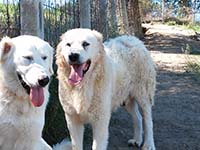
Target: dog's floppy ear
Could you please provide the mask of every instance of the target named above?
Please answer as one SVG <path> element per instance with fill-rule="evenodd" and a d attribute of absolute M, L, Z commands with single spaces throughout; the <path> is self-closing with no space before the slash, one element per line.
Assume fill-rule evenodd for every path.
<path fill-rule="evenodd" d="M 92 30 L 93 33 L 97 39 L 100 43 L 103 43 L 103 38 L 102 34 L 95 30 Z"/>
<path fill-rule="evenodd" d="M 63 67 L 62 63 L 63 65 L 63 60 L 62 62 L 63 58 L 61 54 L 61 50 L 62 40 L 61 38 L 61 42 L 57 45 L 56 52 L 56 62 L 57 66 L 61 66 L 62 65 L 61 69 Z"/>
<path fill-rule="evenodd" d="M 7 37 L 5 37 L 1 40 L 0 45 L 0 60 L 1 62 L 5 61 L 8 56 L 12 54 L 11 53 L 13 52 L 14 45 L 11 40 L 11 38 Z"/>
<path fill-rule="evenodd" d="M 93 34 L 94 34 L 98 41 L 100 52 L 106 52 L 104 51 L 103 40 L 103 35 L 95 30 L 92 30 Z"/>

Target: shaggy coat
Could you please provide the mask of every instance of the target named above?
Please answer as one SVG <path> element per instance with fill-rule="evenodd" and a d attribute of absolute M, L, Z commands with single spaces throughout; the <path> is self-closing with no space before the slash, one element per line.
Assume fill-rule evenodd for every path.
<path fill-rule="evenodd" d="M 123 36 L 112 39 L 103 44 L 101 34 L 95 31 L 87 29 L 74 29 L 67 32 L 61 37 L 61 41 L 57 47 L 56 62 L 58 66 L 59 92 L 60 101 L 64 109 L 66 118 L 72 141 L 73 150 L 82 150 L 83 131 L 85 123 L 91 123 L 93 130 L 93 141 L 92 150 L 106 150 L 108 137 L 108 128 L 112 110 L 114 110 L 122 104 L 124 104 L 128 111 L 132 114 L 134 123 L 134 138 L 128 142 L 140 146 L 144 142 L 142 149 L 145 150 L 155 150 L 153 135 L 153 126 L 151 114 L 151 108 L 154 102 L 154 97 L 156 81 L 156 76 L 155 67 L 148 51 L 140 40 L 132 36 Z M 76 71 L 79 73 L 73 73 L 74 67 L 88 66 L 83 68 L 83 76 L 79 77 L 78 78 L 80 70 Z M 72 63 L 70 55 L 76 53 L 80 58 L 77 64 Z M 144 141 L 142 137 L 143 133 L 142 116 L 144 120 Z M 142 117 L 137 106 L 141 107 Z M 75 81 L 71 81 L 72 74 Z"/>
<path fill-rule="evenodd" d="M 42 131 L 44 124 L 45 111 L 47 103 L 49 98 L 48 85 L 50 76 L 53 74 L 52 66 L 53 52 L 53 48 L 46 42 L 36 37 L 32 36 L 24 36 L 26 35 L 13 38 L 4 37 L 0 43 L 0 150 L 53 150 L 42 138 Z M 59 145 L 56 146 L 57 150 L 59 149 Z"/>

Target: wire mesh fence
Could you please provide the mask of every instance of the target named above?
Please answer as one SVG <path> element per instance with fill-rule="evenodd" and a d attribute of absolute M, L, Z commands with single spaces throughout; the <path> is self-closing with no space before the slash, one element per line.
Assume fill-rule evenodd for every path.
<path fill-rule="evenodd" d="M 43 5 L 44 25 L 44 37 L 46 41 L 48 41 L 51 45 L 55 47 L 59 40 L 59 38 L 66 30 L 74 28 L 79 26 L 79 8 L 78 1 L 76 0 L 45 0 L 47 1 L 43 1 Z M 20 35 L 20 0 L 4 0 L 0 2 L 0 38 L 4 37 L 5 36 L 14 37 Z"/>
<path fill-rule="evenodd" d="M 64 33 L 66 30 L 70 29 L 75 28 L 79 26 L 79 8 L 77 0 L 70 0 L 72 1 L 66 0 L 59 0 L 61 1 L 55 0 L 47 0 L 43 5 L 44 20 L 44 24 L 45 40 L 47 40 L 51 45 L 55 46 L 58 42 L 59 38 L 63 32 Z"/>
<path fill-rule="evenodd" d="M 2 38 L 4 36 L 8 36 L 12 37 L 16 36 L 20 34 L 20 8 L 19 1 L 15 0 L 3 0 L 1 4 L 0 2 L 0 38 Z"/>
<path fill-rule="evenodd" d="M 43 5 L 44 27 L 44 36 L 45 40 L 49 42 L 53 46 L 55 47 L 59 40 L 59 38 L 63 33 L 69 29 L 79 27 L 80 23 L 79 22 L 79 17 L 80 13 L 79 8 L 79 0 L 43 0 Z M 163 19 L 171 23 L 179 24 L 183 24 L 188 21 L 195 20 L 200 21 L 200 14 L 199 7 L 200 9 L 200 4 L 199 0 L 197 4 L 193 6 L 183 10 L 184 7 L 176 8 L 178 5 L 172 6 L 166 3 L 165 7 L 161 8 L 161 3 L 155 2 L 157 3 L 152 3 L 152 6 L 148 6 L 148 9 L 145 4 L 141 4 L 141 11 L 142 21 L 145 22 L 156 20 L 163 21 Z M 12 37 L 20 35 L 20 0 L 0 0 L 0 39 L 4 36 L 8 36 Z M 108 23 L 108 28 L 104 37 L 112 37 L 118 35 L 118 29 L 114 28 L 114 26 L 110 24 L 110 19 L 114 16 L 111 12 L 113 6 L 108 2 L 108 10 L 102 10 L 104 11 L 108 11 L 108 19 L 106 23 L 102 24 L 101 18 L 103 19 L 102 13 L 99 9 L 101 4 L 99 0 L 91 0 L 91 25 L 92 29 L 95 29 L 102 32 L 102 28 L 106 28 Z M 179 14 L 184 14 L 186 13 L 187 15 L 181 17 Z M 114 2 L 116 0 L 109 0 L 109 2 L 112 1 Z M 164 17 L 161 15 L 164 14 Z"/>

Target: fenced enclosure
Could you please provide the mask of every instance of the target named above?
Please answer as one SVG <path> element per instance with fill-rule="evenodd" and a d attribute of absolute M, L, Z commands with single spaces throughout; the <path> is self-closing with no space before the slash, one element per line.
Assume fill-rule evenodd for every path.
<path fill-rule="evenodd" d="M 78 10 L 79 10 L 78 2 L 75 0 L 60 0 L 59 2 L 55 0 L 45 0 L 47 1 L 43 1 L 43 5 L 44 27 L 44 39 L 48 41 L 51 45 L 55 47 L 58 42 L 59 38 L 66 30 L 80 26 L 79 25 L 79 17 L 78 13 L 79 14 Z M 20 0 L 4 0 L 0 5 L 0 39 L 4 36 L 14 37 L 20 35 L 21 26 L 20 23 Z"/>
<path fill-rule="evenodd" d="M 80 17 L 79 4 L 78 0 L 44 0 L 42 6 L 43 4 L 43 8 L 44 30 L 44 39 L 50 43 L 54 48 L 58 42 L 61 35 L 68 30 L 74 28 L 80 27 Z M 4 37 L 5 36 L 14 37 L 20 35 L 21 27 L 21 23 L 20 19 L 21 15 L 21 11 L 20 4 L 21 0 L 2 0 L 4 1 L 0 1 L 0 38 Z M 105 28 L 106 25 L 100 26 L 101 22 L 100 18 L 103 17 L 99 13 L 99 11 L 98 6 L 101 4 L 95 3 L 96 2 L 91 0 L 91 25 L 92 29 L 101 30 L 103 30 L 100 28 Z M 111 35 L 115 32 L 113 32 L 111 28 L 109 31 L 112 31 L 112 32 L 106 34 Z M 26 30 L 29 30 L 27 25 Z"/>
<path fill-rule="evenodd" d="M 42 4 L 43 8 L 44 28 L 44 39 L 48 41 L 54 47 L 58 43 L 60 35 L 69 29 L 74 28 L 80 27 L 80 11 L 79 0 L 43 0 Z M 166 19 L 166 21 L 170 21 L 171 17 L 176 24 L 178 20 L 172 18 L 184 19 L 183 23 L 194 20 L 200 20 L 200 17 L 198 19 L 198 15 L 200 16 L 200 1 L 198 0 L 194 2 L 187 1 L 187 7 L 183 6 L 180 6 L 184 4 L 173 3 L 169 1 L 163 4 L 164 1 L 154 1 L 140 0 L 140 10 L 141 18 L 143 22 L 155 20 L 159 20 Z M 113 24 L 113 21 L 117 21 L 117 9 L 120 9 L 119 0 L 109 0 L 103 5 L 100 0 L 91 0 L 90 4 L 91 6 L 91 28 L 100 31 L 105 31 L 104 35 L 106 38 L 115 36 L 120 34 L 119 29 L 119 24 Z M 6 35 L 12 37 L 20 35 L 21 26 L 20 19 L 20 11 L 21 13 L 20 2 L 23 0 L 0 0 L 0 38 Z M 107 17 L 106 21 L 102 20 L 106 14 L 107 11 Z M 105 6 L 105 9 L 100 9 Z"/>

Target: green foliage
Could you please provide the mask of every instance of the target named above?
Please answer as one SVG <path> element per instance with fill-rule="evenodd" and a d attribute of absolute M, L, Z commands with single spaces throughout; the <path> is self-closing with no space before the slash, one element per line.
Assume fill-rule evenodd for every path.
<path fill-rule="evenodd" d="M 118 30 L 117 32 L 113 27 L 109 26 L 108 32 L 109 38 L 116 38 L 114 37 L 119 36 Z"/>
<path fill-rule="evenodd" d="M 200 32 L 200 24 L 197 23 L 195 24 L 190 23 L 190 24 L 182 26 L 186 29 L 191 29 L 195 31 L 196 32 Z"/>
<path fill-rule="evenodd" d="M 67 128 L 67 125 L 65 119 L 64 112 L 61 105 L 59 101 L 58 94 L 58 80 L 56 79 L 56 75 L 53 75 L 51 83 L 49 89 L 50 95 L 50 99 L 46 110 L 45 121 L 45 126 L 43 130 L 43 136 L 46 141 L 51 145 L 58 143 L 58 141 L 61 141 L 69 135 Z"/>
<path fill-rule="evenodd" d="M 7 5 L 0 3 L 0 11 L 1 9 L 0 13 L 1 25 L 7 24 L 9 20 L 11 26 L 14 25 L 16 17 L 17 17 L 19 16 L 18 5 L 12 4 Z M 7 13 L 9 13 L 9 17 L 8 15 Z"/>
<path fill-rule="evenodd" d="M 19 16 L 20 16 L 19 13 L 19 5 L 17 4 L 9 4 L 7 5 L 0 3 L 0 38 L 2 38 L 4 36 L 8 36 L 12 37 L 16 36 L 20 34 L 20 26 L 19 19 L 20 21 Z"/>
<path fill-rule="evenodd" d="M 171 25 L 177 25 L 176 21 L 169 21 L 164 24 Z"/>
<path fill-rule="evenodd" d="M 164 19 L 164 23 L 168 25 L 181 25 L 188 24 L 188 21 L 181 19 L 180 19 L 176 17 L 167 17 Z"/>
<path fill-rule="evenodd" d="M 154 3 L 153 0 L 140 0 L 139 3 L 140 8 L 143 12 L 141 13 L 145 13 L 153 11 L 151 10 L 154 9 L 160 9 L 157 7 L 160 7 L 156 4 L 158 3 Z"/>

